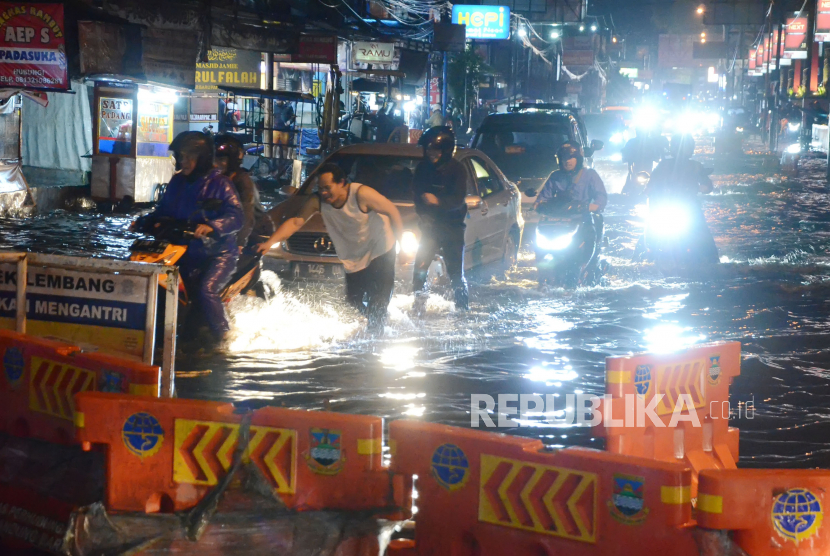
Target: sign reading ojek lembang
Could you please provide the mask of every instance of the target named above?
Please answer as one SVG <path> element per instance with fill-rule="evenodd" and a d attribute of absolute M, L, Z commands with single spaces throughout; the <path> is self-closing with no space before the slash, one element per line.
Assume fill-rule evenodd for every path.
<path fill-rule="evenodd" d="M 27 332 L 36 336 L 57 338 L 78 345 L 95 346 L 103 351 L 120 353 L 141 357 L 144 351 L 148 303 L 148 277 L 91 271 L 75 271 L 58 268 L 30 266 L 27 275 Z M 0 328 L 14 330 L 16 323 L 16 266 L 12 264 L 0 264 Z"/>
<path fill-rule="evenodd" d="M 510 34 L 510 7 L 502 6 L 474 5 L 464 5 L 454 4 L 452 12 L 452 23 L 466 25 L 466 39 L 486 39 L 490 40 L 501 39 L 508 39 Z"/>

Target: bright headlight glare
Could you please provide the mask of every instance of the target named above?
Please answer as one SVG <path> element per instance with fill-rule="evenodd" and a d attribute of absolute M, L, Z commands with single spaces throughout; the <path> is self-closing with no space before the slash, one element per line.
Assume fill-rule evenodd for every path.
<path fill-rule="evenodd" d="M 736 132 L 741 133 L 745 130 L 744 129 L 743 127 L 736 127 Z"/>
<path fill-rule="evenodd" d="M 622 154 L 620 153 L 613 153 L 609 158 L 611 161 L 616 162 L 621 162 L 622 160 Z"/>
<path fill-rule="evenodd" d="M 800 144 L 796 143 L 791 145 L 786 148 L 786 152 L 793 154 L 799 153 L 801 151 L 801 147 Z"/>
<path fill-rule="evenodd" d="M 572 242 L 575 231 L 568 234 L 561 235 L 553 238 L 547 238 L 537 227 L 536 234 L 536 243 L 539 248 L 545 250 L 561 250 L 567 248 Z"/>
<path fill-rule="evenodd" d="M 799 130 L 800 126 L 800 122 L 797 122 L 793 123 L 788 123 L 788 127 L 791 132 L 795 132 Z"/>
<path fill-rule="evenodd" d="M 610 141 L 615 144 L 619 144 L 623 142 L 624 140 L 623 134 L 619 132 L 617 132 L 610 137 Z"/>
<path fill-rule="evenodd" d="M 686 232 L 690 226 L 691 222 L 691 217 L 688 208 L 682 205 L 661 205 L 658 207 L 649 207 L 649 214 L 648 218 L 651 231 L 661 237 L 675 237 Z"/>
<path fill-rule="evenodd" d="M 400 243 L 399 250 L 408 255 L 412 255 L 416 253 L 418 249 L 419 245 L 418 239 L 413 232 L 409 231 L 405 231 L 402 235 Z"/>

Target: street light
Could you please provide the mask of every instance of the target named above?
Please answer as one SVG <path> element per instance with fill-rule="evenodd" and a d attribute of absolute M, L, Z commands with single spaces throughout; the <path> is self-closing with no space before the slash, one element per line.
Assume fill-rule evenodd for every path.
<path fill-rule="evenodd" d="M 704 7 L 705 6 L 701 5 L 697 8 L 696 12 L 700 15 L 704 13 Z"/>
<path fill-rule="evenodd" d="M 706 33 L 705 32 L 701 32 L 700 36 L 703 38 L 707 37 L 706 36 Z"/>
<path fill-rule="evenodd" d="M 705 38 L 701 38 L 701 43 L 703 43 L 701 44 L 706 43 L 706 39 Z"/>
<path fill-rule="evenodd" d="M 612 41 L 613 43 L 617 43 L 617 38 L 615 35 L 613 38 L 612 36 Z"/>
<path fill-rule="evenodd" d="M 518 33 L 519 37 L 523 38 L 527 36 L 527 32 L 525 28 L 520 28 L 518 31 Z"/>

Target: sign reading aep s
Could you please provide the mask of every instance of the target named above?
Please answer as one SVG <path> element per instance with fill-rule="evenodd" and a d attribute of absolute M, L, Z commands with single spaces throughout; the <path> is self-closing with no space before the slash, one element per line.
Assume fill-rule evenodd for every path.
<path fill-rule="evenodd" d="M 508 39 L 510 34 L 510 7 L 502 6 L 474 5 L 464 5 L 454 4 L 452 12 L 452 23 L 466 25 L 466 39 Z"/>

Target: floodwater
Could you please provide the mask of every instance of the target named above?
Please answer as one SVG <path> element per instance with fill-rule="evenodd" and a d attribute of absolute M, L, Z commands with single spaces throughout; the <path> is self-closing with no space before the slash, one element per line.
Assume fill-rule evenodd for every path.
<path fill-rule="evenodd" d="M 732 410 L 754 402 L 754 412 L 733 412 L 733 424 L 741 429 L 741 465 L 809 467 L 830 465 L 830 366 L 830 254 L 830 200 L 824 180 L 823 161 L 807 161 L 799 180 L 763 175 L 752 165 L 715 170 L 716 192 L 702 201 L 724 263 L 714 268 L 700 268 L 681 276 L 667 276 L 652 265 L 633 264 L 628 260 L 641 230 L 641 206 L 614 194 L 606 212 L 607 258 L 612 266 L 604 286 L 574 291 L 538 291 L 531 254 L 523 253 L 519 268 L 506 279 L 472 284 L 470 312 L 456 314 L 451 303 L 438 296 L 431 297 L 425 318 L 410 315 L 411 295 L 395 295 L 385 337 L 375 340 L 364 335 L 362 322 L 339 303 L 339 285 L 283 284 L 270 272 L 264 276 L 276 293 L 269 302 L 251 298 L 235 300 L 230 309 L 233 332 L 226 354 L 178 362 L 177 386 L 180 397 L 222 400 L 244 403 L 381 415 L 390 420 L 405 417 L 462 426 L 470 426 L 470 394 L 551 393 L 561 401 L 570 393 L 601 394 L 604 389 L 604 358 L 652 349 L 664 350 L 706 341 L 741 340 L 743 347 L 742 373 L 732 387 Z M 76 255 L 124 258 L 135 235 L 126 230 L 131 218 L 58 212 L 32 219 L 0 221 L 1 242 L 4 248 Z M 551 425 L 532 418 L 522 427 L 502 431 L 535 437 L 553 446 L 603 446 L 586 428 Z M 610 172 L 610 191 L 620 189 Z"/>

